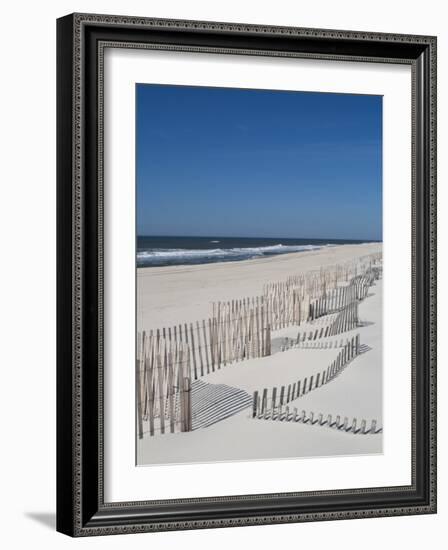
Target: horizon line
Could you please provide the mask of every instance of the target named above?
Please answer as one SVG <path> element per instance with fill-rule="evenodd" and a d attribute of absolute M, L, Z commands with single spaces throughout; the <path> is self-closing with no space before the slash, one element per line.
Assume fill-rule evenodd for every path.
<path fill-rule="evenodd" d="M 370 242 L 383 242 L 383 239 L 375 239 L 343 237 L 332 238 L 326 237 L 296 237 L 274 236 L 270 237 L 262 236 L 246 236 L 240 235 L 236 236 L 232 235 L 179 235 L 157 234 L 138 234 L 137 232 L 136 237 L 160 237 L 183 238 L 224 238 L 247 239 L 288 239 L 292 240 L 296 239 L 309 240 L 330 240 L 337 241 L 348 240 Z"/>

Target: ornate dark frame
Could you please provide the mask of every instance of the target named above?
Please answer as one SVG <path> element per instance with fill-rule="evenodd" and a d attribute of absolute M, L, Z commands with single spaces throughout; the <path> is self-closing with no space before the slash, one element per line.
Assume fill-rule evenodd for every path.
<path fill-rule="evenodd" d="M 188 529 L 432 513 L 436 512 L 436 37 L 175 20 L 84 14 L 73 14 L 57 20 L 57 139 L 58 318 L 57 383 L 57 530 L 72 536 L 82 536 L 183 529 Z M 412 66 L 413 132 L 412 155 L 412 315 L 412 466 L 412 482 L 410 486 L 361 489 L 137 502 L 106 503 L 103 496 L 102 397 L 103 368 L 102 357 L 102 287 L 103 191 L 102 168 L 102 99 L 103 57 L 104 47 L 161 49 L 390 63 L 404 63 Z"/>

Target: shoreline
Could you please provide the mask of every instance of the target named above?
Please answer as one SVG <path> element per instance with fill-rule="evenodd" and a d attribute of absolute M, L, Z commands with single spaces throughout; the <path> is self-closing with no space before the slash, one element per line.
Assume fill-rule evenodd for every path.
<path fill-rule="evenodd" d="M 376 242 L 369 242 L 353 244 L 352 243 L 333 245 L 322 245 L 321 247 L 310 250 L 306 250 L 266 255 L 244 259 L 231 259 L 223 261 L 217 261 L 200 263 L 180 264 L 175 264 L 159 266 L 136 266 L 136 270 L 170 270 L 173 268 L 204 268 L 204 266 L 235 264 L 244 264 L 250 262 L 261 262 L 281 258 L 301 256 L 335 249 L 350 247 L 364 247 L 378 246 L 382 247 L 383 243 L 381 240 Z"/>
<path fill-rule="evenodd" d="M 382 251 L 382 243 L 353 244 L 332 246 L 315 250 L 288 253 L 239 261 L 231 261 L 203 264 L 136 268 L 137 331 L 148 330 L 172 326 L 187 322 L 195 322 L 209 317 L 213 302 L 247 298 L 260 295 L 265 284 L 283 281 L 290 276 L 355 260 L 363 256 Z"/>

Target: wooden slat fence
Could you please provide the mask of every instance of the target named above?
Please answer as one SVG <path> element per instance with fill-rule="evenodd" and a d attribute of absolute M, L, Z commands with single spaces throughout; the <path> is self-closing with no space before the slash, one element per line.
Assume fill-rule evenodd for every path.
<path fill-rule="evenodd" d="M 295 340 L 291 339 L 285 339 L 285 343 L 283 345 L 284 351 L 293 347 L 298 347 L 310 341 L 315 341 L 324 338 L 335 336 L 354 329 L 359 326 L 358 306 L 358 302 L 353 302 L 346 307 L 336 315 L 333 318 L 329 323 L 320 326 L 311 330 L 303 330 L 298 332 Z"/>
<path fill-rule="evenodd" d="M 264 304 L 259 300 L 246 299 L 229 303 L 218 303 L 214 305 L 214 316 L 201 322 L 184 324 L 138 334 L 137 386 L 138 401 L 137 410 L 137 427 L 140 438 L 147 432 L 151 435 L 191 430 L 191 382 L 230 363 L 252 358 L 263 357 L 271 353 L 271 335 Z"/>
<path fill-rule="evenodd" d="M 269 309 L 262 296 L 224 302 L 213 302 L 213 309 L 212 326 L 216 327 L 213 340 L 213 345 L 217 351 L 217 359 L 216 363 L 225 365 L 229 362 L 241 361 L 246 359 L 264 357 L 271 354 L 271 326 L 269 320 Z M 213 335 L 211 333 L 210 341 Z"/>
<path fill-rule="evenodd" d="M 298 325 L 307 320 L 309 309 L 310 299 L 308 295 L 303 295 L 301 289 L 286 286 L 282 282 L 276 285 L 272 285 L 269 291 L 261 297 L 264 304 L 266 304 L 266 313 L 268 322 L 272 330 L 278 330 L 291 325 Z"/>
<path fill-rule="evenodd" d="M 142 333 L 137 340 L 136 380 L 137 402 L 137 426 L 139 439 L 148 433 L 150 435 L 191 431 L 192 427 L 191 410 L 191 365 L 189 348 L 186 343 L 171 341 L 162 338 L 158 335 Z"/>
<path fill-rule="evenodd" d="M 252 412 L 252 418 L 268 418 L 274 414 L 277 408 L 282 407 L 310 392 L 334 380 L 351 361 L 359 355 L 360 351 L 360 336 L 357 334 L 347 341 L 333 362 L 326 369 L 311 376 L 297 381 L 286 386 L 274 387 L 270 391 L 265 387 L 261 392 L 255 391 L 253 395 Z"/>
<path fill-rule="evenodd" d="M 321 413 L 309 412 L 302 410 L 300 414 L 295 406 L 292 410 L 289 406 L 279 407 L 275 413 L 269 417 L 260 417 L 261 419 L 288 422 L 293 422 L 330 428 L 357 435 L 373 435 L 382 433 L 383 429 L 377 426 L 377 419 L 372 419 L 368 428 L 367 421 L 363 418 L 358 425 L 358 420 L 355 416 L 350 420 L 345 416 L 329 414 L 325 415 Z"/>
<path fill-rule="evenodd" d="M 308 322 L 341 310 L 345 308 L 356 301 L 361 301 L 366 298 L 369 289 L 376 279 L 378 272 L 371 269 L 365 274 L 353 277 L 348 285 L 335 288 L 325 293 L 322 297 L 310 302 L 309 309 Z"/>
<path fill-rule="evenodd" d="M 299 342 L 298 344 L 296 339 L 285 337 L 283 343 L 281 347 L 281 351 L 287 351 L 290 349 L 298 349 L 296 348 L 305 349 L 331 349 L 342 348 L 345 344 L 343 339 L 339 340 L 337 339 L 333 340 L 323 339 L 317 340 L 311 339 Z M 313 335 L 312 331 L 310 334 Z"/>
<path fill-rule="evenodd" d="M 235 300 L 235 311 L 231 313 L 227 308 L 228 304 L 222 303 L 215 304 L 216 314 L 209 319 L 194 323 L 186 323 L 149 332 L 150 342 L 165 342 L 169 345 L 186 344 L 184 352 L 184 361 L 189 360 L 192 380 L 195 380 L 228 364 L 252 358 L 264 357 L 271 354 L 271 332 L 263 304 L 251 309 L 249 300 L 241 300 L 242 305 L 241 309 L 237 309 L 238 304 Z"/>
<path fill-rule="evenodd" d="M 263 287 L 263 301 L 267 306 L 268 320 L 272 330 L 278 330 L 293 325 L 299 325 L 307 321 L 312 320 L 343 308 L 353 301 L 364 299 L 373 281 L 380 276 L 381 270 L 380 266 L 372 267 L 380 262 L 381 255 L 373 254 L 354 262 L 312 271 L 290 277 L 285 281 L 269 283 Z"/>
<path fill-rule="evenodd" d="M 357 293 L 355 284 L 348 284 L 350 285 L 335 288 L 327 292 L 321 297 L 311 302 L 309 306 L 308 321 L 312 321 L 321 317 L 340 311 L 357 300 Z"/>
<path fill-rule="evenodd" d="M 372 269 L 377 269 L 381 274 L 382 264 L 382 252 L 359 257 L 359 258 L 340 264 L 335 264 L 327 266 L 318 270 L 310 270 L 303 274 L 293 275 L 286 279 L 285 284 L 303 289 L 303 295 L 308 294 L 313 298 L 319 297 L 322 293 L 324 289 L 329 290 L 347 282 L 354 277 L 361 275 Z"/>

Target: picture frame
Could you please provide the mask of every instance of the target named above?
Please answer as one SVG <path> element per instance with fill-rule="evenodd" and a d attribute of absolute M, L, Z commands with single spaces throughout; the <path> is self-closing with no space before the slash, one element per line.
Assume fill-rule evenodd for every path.
<path fill-rule="evenodd" d="M 72 14 L 57 20 L 57 414 L 57 530 L 72 537 L 192 529 L 436 513 L 436 58 L 436 37 L 426 36 L 268 26 L 86 14 Z M 412 253 L 412 352 L 410 356 L 412 433 L 411 456 L 412 469 L 410 485 L 290 492 L 283 492 L 190 498 L 152 499 L 150 489 L 145 500 L 106 502 L 104 494 L 104 402 L 105 398 L 104 361 L 104 109 L 104 50 L 111 46 L 131 50 L 148 47 L 164 51 L 183 51 L 300 59 L 408 65 L 412 75 L 412 110 L 409 114 L 412 127 L 411 181 Z"/>

